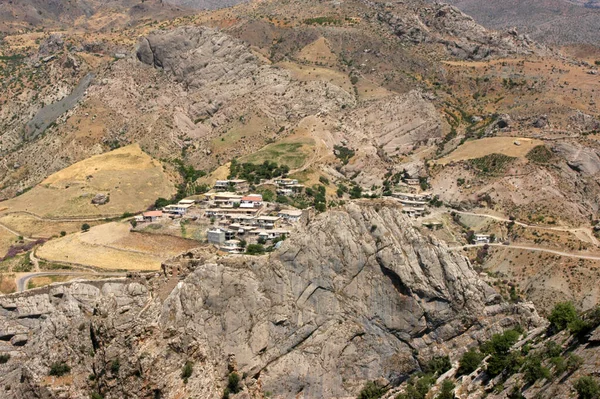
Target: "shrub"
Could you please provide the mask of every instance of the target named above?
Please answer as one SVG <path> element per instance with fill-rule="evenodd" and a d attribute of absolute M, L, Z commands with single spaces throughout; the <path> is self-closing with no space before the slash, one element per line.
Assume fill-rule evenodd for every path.
<path fill-rule="evenodd" d="M 120 369 L 120 363 L 119 359 L 116 359 L 111 362 L 111 364 L 110 369 L 113 374 L 118 374 L 118 373 Z"/>
<path fill-rule="evenodd" d="M 508 156 L 501 154 L 493 153 L 480 158 L 473 159 L 468 161 L 472 167 L 481 173 L 488 174 L 500 174 L 504 172 L 509 164 L 517 158 Z"/>
<path fill-rule="evenodd" d="M 567 369 L 569 372 L 573 372 L 579 368 L 583 363 L 583 359 L 582 358 L 578 356 L 573 354 L 569 354 L 566 361 L 567 365 Z"/>
<path fill-rule="evenodd" d="M 154 207 L 157 208 L 162 208 L 170 204 L 170 202 L 169 200 L 162 197 L 159 197 L 155 202 Z"/>
<path fill-rule="evenodd" d="M 437 396 L 436 399 L 453 399 L 456 397 L 455 396 L 453 392 L 455 385 L 451 380 L 447 379 L 445 379 L 442 384 L 442 386 L 440 392 Z"/>
<path fill-rule="evenodd" d="M 100 393 L 94 392 L 90 395 L 90 399 L 104 399 L 104 398 Z"/>
<path fill-rule="evenodd" d="M 575 381 L 574 387 L 576 390 L 580 399 L 593 399 L 597 398 L 600 394 L 600 388 L 598 384 L 592 377 L 588 376 L 584 376 Z"/>
<path fill-rule="evenodd" d="M 466 375 L 470 374 L 478 368 L 485 355 L 477 350 L 478 349 L 472 348 L 468 352 L 464 353 L 459 362 L 459 367 L 456 375 Z"/>
<path fill-rule="evenodd" d="M 552 358 L 560 356 L 562 352 L 562 348 L 560 345 L 553 341 L 549 341 L 545 343 L 544 353 L 545 357 L 550 358 Z"/>
<path fill-rule="evenodd" d="M 11 354 L 0 354 L 0 364 L 4 364 L 7 363 L 11 356 L 9 355 Z"/>
<path fill-rule="evenodd" d="M 541 360 L 538 356 L 534 356 L 527 359 L 523 367 L 524 379 L 529 384 L 534 384 L 537 380 L 550 377 L 550 373 L 548 369 L 541 364 Z"/>
<path fill-rule="evenodd" d="M 182 369 L 181 376 L 181 377 L 186 385 L 188 380 L 192 375 L 193 373 L 193 365 L 191 361 L 186 361 L 186 362 Z"/>
<path fill-rule="evenodd" d="M 450 370 L 452 366 L 450 360 L 449 356 L 439 356 L 433 358 L 425 365 L 424 370 L 427 374 L 440 375 L 444 374 L 446 371 Z"/>
<path fill-rule="evenodd" d="M 357 399 L 376 399 L 381 397 L 387 391 L 372 381 L 368 381 L 358 395 Z"/>
<path fill-rule="evenodd" d="M 319 182 L 326 185 L 329 185 L 330 183 L 329 179 L 323 176 L 320 176 L 319 178 Z"/>
<path fill-rule="evenodd" d="M 85 232 L 89 231 L 90 227 L 90 225 L 86 223 L 85 223 L 81 226 L 81 230 L 84 232 Z"/>
<path fill-rule="evenodd" d="M 538 145 L 530 150 L 526 155 L 526 158 L 533 162 L 544 164 L 549 162 L 553 158 L 553 154 L 546 146 L 542 145 Z"/>
<path fill-rule="evenodd" d="M 50 367 L 49 375 L 51 376 L 55 376 L 59 377 L 64 375 L 70 372 L 71 368 L 64 362 L 54 362 Z"/>
<path fill-rule="evenodd" d="M 246 248 L 246 254 L 253 255 L 261 255 L 265 253 L 265 249 L 263 245 L 259 244 L 248 244 Z"/>
<path fill-rule="evenodd" d="M 231 393 L 238 393 L 241 389 L 240 384 L 239 386 L 240 381 L 240 377 L 239 376 L 236 372 L 233 372 L 229 374 L 227 387 Z"/>
<path fill-rule="evenodd" d="M 60 234 L 61 238 L 62 237 L 66 236 L 67 233 L 65 231 L 61 231 Z"/>
<path fill-rule="evenodd" d="M 550 328 L 556 332 L 561 331 L 567 328 L 570 324 L 578 321 L 579 317 L 578 313 L 574 306 L 571 302 L 560 302 L 555 305 L 551 313 L 548 318 L 550 322 Z"/>
<path fill-rule="evenodd" d="M 344 165 L 346 165 L 349 161 L 355 154 L 355 151 L 351 149 L 344 146 L 343 146 L 338 145 L 334 146 L 334 153 L 337 158 L 341 160 Z"/>
<path fill-rule="evenodd" d="M 416 376 L 412 378 L 408 382 L 405 393 L 397 396 L 396 399 L 425 399 L 431 387 L 435 381 L 434 377 L 426 374 L 421 376 Z"/>

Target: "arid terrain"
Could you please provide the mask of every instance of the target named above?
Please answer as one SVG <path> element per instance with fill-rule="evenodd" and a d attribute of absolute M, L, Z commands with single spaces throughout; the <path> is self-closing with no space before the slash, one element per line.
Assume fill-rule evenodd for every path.
<path fill-rule="evenodd" d="M 0 389 L 9 398 L 348 398 L 445 399 L 581 397 L 579 380 L 596 377 L 600 290 L 600 52 L 596 51 L 600 5 L 593 1 L 453 1 L 451 5 L 423 0 L 396 2 L 345 0 L 341 2 L 299 1 L 91 0 L 13 1 L 0 4 L 0 291 Z M 476 368 L 464 368 L 466 350 L 475 351 Z M 557 311 L 568 313 L 569 322 L 556 322 Z"/>

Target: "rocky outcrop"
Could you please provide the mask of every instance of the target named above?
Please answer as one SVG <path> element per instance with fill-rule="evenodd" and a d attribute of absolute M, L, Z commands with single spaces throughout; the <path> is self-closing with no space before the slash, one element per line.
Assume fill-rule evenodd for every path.
<path fill-rule="evenodd" d="M 503 303 L 495 291 L 481 281 L 463 256 L 447 251 L 445 245 L 419 234 L 393 202 L 376 201 L 355 203 L 317 216 L 269 256 L 204 259 L 192 252 L 165 264 L 165 277 L 142 277 L 127 281 L 70 283 L 2 298 L 0 320 L 4 337 L 26 333 L 30 339 L 22 346 L 15 346 L 3 338 L 0 350 L 11 354 L 11 359 L 0 367 L 3 375 L 30 375 L 8 393 L 10 398 L 27 383 L 30 391 L 48 390 L 50 397 L 76 397 L 99 391 L 106 398 L 118 398 L 126 391 L 130 397 L 181 397 L 193 392 L 197 398 L 219 398 L 231 369 L 244 376 L 242 387 L 249 397 L 260 397 L 267 391 L 277 398 L 349 397 L 356 394 L 366 380 L 381 378 L 395 386 L 421 367 L 420 362 L 434 354 L 449 353 L 453 358 L 471 343 L 516 323 L 531 327 L 540 322 L 531 307 Z M 50 366 L 59 361 L 66 361 L 72 369 L 68 379 L 46 377 Z M 180 372 L 186 362 L 193 364 L 193 372 L 185 385 Z"/>
<path fill-rule="evenodd" d="M 582 173 L 589 176 L 593 176 L 600 172 L 600 157 L 594 148 L 584 147 L 575 143 L 562 142 L 554 145 L 552 149 L 553 151 L 566 160 L 569 167 L 577 172 Z"/>
<path fill-rule="evenodd" d="M 477 60 L 514 54 L 526 54 L 538 52 L 546 52 L 548 50 L 531 41 L 526 35 L 521 35 L 515 30 L 510 30 L 506 32 L 496 32 L 487 30 L 457 8 L 446 4 L 437 3 L 429 6 L 424 6 L 414 9 L 412 3 L 405 8 L 404 4 L 400 2 L 400 6 L 393 7 L 388 4 L 379 6 L 378 19 L 389 25 L 391 29 L 401 40 L 412 44 L 433 43 L 443 45 L 449 54 L 460 59 L 470 59 Z"/>
<path fill-rule="evenodd" d="M 144 63 L 171 72 L 178 80 L 184 82 L 189 88 L 198 88 L 209 82 L 213 82 L 223 78 L 227 81 L 231 81 L 243 76 L 250 74 L 258 68 L 256 58 L 245 45 L 229 36 L 212 29 L 204 27 L 182 27 L 168 32 L 159 31 L 140 39 L 137 50 L 137 58 Z"/>

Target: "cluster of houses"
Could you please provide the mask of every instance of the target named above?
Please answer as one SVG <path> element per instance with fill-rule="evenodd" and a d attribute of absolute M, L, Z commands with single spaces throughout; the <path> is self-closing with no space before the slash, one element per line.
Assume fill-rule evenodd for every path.
<path fill-rule="evenodd" d="M 277 186 L 276 191 L 278 195 L 289 196 L 302 193 L 305 188 L 305 186 L 299 183 L 297 179 L 285 178 L 278 178 L 271 180 L 261 180 L 259 185 L 273 185 Z M 217 192 L 228 192 L 245 193 L 250 190 L 250 186 L 246 180 L 238 179 L 230 179 L 228 180 L 217 180 L 214 186 L 214 190 Z"/>
<path fill-rule="evenodd" d="M 243 253 L 242 241 L 247 241 L 265 242 L 289 235 L 291 231 L 286 226 L 296 223 L 302 218 L 303 211 L 294 209 L 280 210 L 275 213 L 269 210 L 269 204 L 263 202 L 261 194 L 253 194 L 242 196 L 231 193 L 209 193 L 206 198 L 206 203 L 210 206 L 204 210 L 204 216 L 211 219 L 214 225 L 207 233 L 208 242 L 219 247 L 223 251 L 233 253 Z"/>
<path fill-rule="evenodd" d="M 402 212 L 412 217 L 420 217 L 424 215 L 427 211 L 427 206 L 432 197 L 432 194 L 427 192 L 416 194 L 412 193 L 396 192 L 391 195 L 398 200 L 403 206 Z"/>

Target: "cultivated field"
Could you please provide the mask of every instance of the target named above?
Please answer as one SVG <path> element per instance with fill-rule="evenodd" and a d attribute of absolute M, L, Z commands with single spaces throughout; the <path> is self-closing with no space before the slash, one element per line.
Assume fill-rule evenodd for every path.
<path fill-rule="evenodd" d="M 198 242 L 170 236 L 143 234 L 130 232 L 130 224 L 113 222 L 93 227 L 87 232 L 81 232 L 47 242 L 35 252 L 38 257 L 45 260 L 57 262 L 65 262 L 105 269 L 116 270 L 159 270 L 161 262 L 184 251 L 199 246 Z"/>
<path fill-rule="evenodd" d="M 258 151 L 250 155 L 241 158 L 239 162 L 246 162 L 258 164 L 266 160 L 277 163 L 281 165 L 286 165 L 293 169 L 303 166 L 308 156 L 314 150 L 315 141 L 309 137 L 300 137 L 292 136 L 276 143 L 270 144 Z"/>
<path fill-rule="evenodd" d="M 483 157 L 495 153 L 520 158 L 524 158 L 529 151 L 536 146 L 543 144 L 543 141 L 535 139 L 511 137 L 492 137 L 477 140 L 467 141 L 447 156 L 442 158 L 437 161 L 438 164 L 445 165 L 451 162 L 455 162 Z M 518 141 L 521 145 L 516 145 L 514 141 Z"/>
<path fill-rule="evenodd" d="M 82 221 L 57 221 L 41 219 L 33 215 L 21 213 L 0 215 L 0 224 L 8 227 L 14 231 L 25 237 L 30 237 L 49 238 L 60 235 L 61 232 L 70 233 L 75 232 L 80 230 L 83 223 Z M 102 221 L 88 221 L 87 224 L 92 225 L 100 223 Z"/>
<path fill-rule="evenodd" d="M 169 197 L 174 191 L 174 187 L 163 170 L 162 165 L 143 152 L 136 143 L 104 154 L 94 156 L 55 173 L 29 191 L 17 197 L 4 202 L 1 206 L 7 208 L 4 212 L 29 212 L 45 218 L 89 217 L 111 215 L 119 215 L 125 212 L 136 212 L 146 209 L 159 197 Z M 97 193 L 109 195 L 110 201 L 103 205 L 94 205 L 91 201 Z"/>

